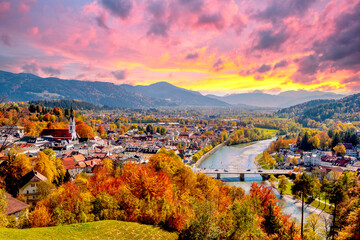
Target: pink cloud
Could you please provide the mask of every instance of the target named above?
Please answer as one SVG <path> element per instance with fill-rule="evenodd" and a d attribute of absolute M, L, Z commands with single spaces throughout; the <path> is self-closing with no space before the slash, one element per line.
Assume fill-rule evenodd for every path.
<path fill-rule="evenodd" d="M 29 33 L 34 36 L 38 34 L 39 30 L 37 27 L 33 27 L 29 29 Z"/>
<path fill-rule="evenodd" d="M 9 11 L 10 9 L 10 2 L 4 1 L 2 2 L 0 2 L 0 20 L 3 16 L 4 18 L 5 13 Z"/>
<path fill-rule="evenodd" d="M 19 13 L 20 12 L 23 12 L 24 13 L 29 11 L 30 7 L 24 3 L 21 3 L 18 8 Z"/>

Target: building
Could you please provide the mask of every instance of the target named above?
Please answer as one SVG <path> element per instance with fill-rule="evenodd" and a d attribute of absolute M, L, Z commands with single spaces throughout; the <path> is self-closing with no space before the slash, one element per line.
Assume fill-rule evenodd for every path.
<path fill-rule="evenodd" d="M 20 189 L 20 193 L 22 193 L 23 194 L 25 198 L 25 202 L 31 206 L 29 207 L 33 207 L 35 206 L 37 201 L 39 201 L 39 194 L 37 190 L 38 184 L 43 181 L 48 181 L 48 179 L 44 176 L 38 172 L 34 170 L 33 170 L 23 176 L 20 180 L 20 185 L 19 183 Z"/>
<path fill-rule="evenodd" d="M 350 143 L 345 143 L 343 144 L 344 146 L 346 151 L 345 155 L 348 156 L 358 158 L 359 156 L 358 148 L 355 146 L 354 146 Z"/>
<path fill-rule="evenodd" d="M 303 161 L 305 166 L 317 166 L 321 165 L 321 153 L 317 151 L 312 151 L 314 152 L 303 152 Z"/>
<path fill-rule="evenodd" d="M 75 124 L 75 120 L 72 107 L 70 111 L 71 113 L 69 120 L 69 124 L 68 129 L 44 129 L 40 134 L 41 137 L 51 136 L 57 141 L 65 140 L 73 142 L 77 142 L 79 138 L 78 133 L 77 135 Z"/>
<path fill-rule="evenodd" d="M 6 213 L 8 215 L 14 215 L 15 217 L 19 217 L 20 215 L 24 213 L 26 214 L 28 210 L 29 205 L 13 197 L 8 193 L 5 193 L 5 197 L 7 202 Z"/>
<path fill-rule="evenodd" d="M 22 138 L 24 135 L 24 127 L 14 126 L 2 126 L 1 128 L 0 126 L 0 131 L 1 135 L 11 135 L 18 138 Z"/>
<path fill-rule="evenodd" d="M 63 164 L 65 168 L 69 173 L 72 178 L 75 178 L 77 174 L 79 174 L 83 172 L 86 172 L 86 165 L 84 161 L 81 161 L 77 162 L 74 157 L 67 157 L 62 159 L 63 163 Z"/>

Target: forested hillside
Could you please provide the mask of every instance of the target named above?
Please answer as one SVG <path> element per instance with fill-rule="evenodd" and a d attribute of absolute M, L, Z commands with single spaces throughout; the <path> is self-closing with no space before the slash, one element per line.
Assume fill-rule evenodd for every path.
<path fill-rule="evenodd" d="M 29 104 L 32 105 L 39 105 L 44 107 L 57 108 L 70 109 L 71 107 L 75 110 L 89 110 L 110 109 L 113 107 L 105 106 L 101 107 L 87 102 L 74 100 L 36 100 L 34 101 L 30 101 Z"/>
<path fill-rule="evenodd" d="M 338 100 L 316 100 L 277 111 L 280 117 L 294 117 L 298 122 L 303 124 L 307 126 L 308 121 L 311 120 L 318 122 L 323 122 L 328 119 L 338 119 L 344 121 L 360 121 L 360 94 L 353 94 L 355 95 L 348 96 Z"/>

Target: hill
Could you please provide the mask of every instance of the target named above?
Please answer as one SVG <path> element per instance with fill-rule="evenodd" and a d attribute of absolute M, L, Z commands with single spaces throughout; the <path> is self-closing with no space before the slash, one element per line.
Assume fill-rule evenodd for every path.
<path fill-rule="evenodd" d="M 314 120 L 318 122 L 323 122 L 327 119 L 337 119 L 345 121 L 360 121 L 360 93 L 357 94 L 351 95 L 338 100 L 324 100 L 312 101 L 302 104 L 294 106 L 284 109 L 278 111 L 278 116 L 289 117 L 297 117 L 300 123 L 304 122 L 306 119 L 310 119 Z"/>
<path fill-rule="evenodd" d="M 234 105 L 244 104 L 253 106 L 264 107 L 271 107 L 282 108 L 287 107 L 306 102 L 311 100 L 320 99 L 338 99 L 344 97 L 344 95 L 341 95 L 327 92 L 315 91 L 297 90 L 299 91 L 286 91 L 276 95 L 269 94 L 261 92 L 245 93 L 237 94 L 233 94 L 222 97 L 211 95 L 206 95 L 208 96 L 228 103 Z"/>
<path fill-rule="evenodd" d="M 147 86 L 139 85 L 135 86 L 124 84 L 120 86 L 130 92 L 137 93 L 146 96 L 150 97 L 154 97 L 170 101 L 170 102 L 175 103 L 179 105 L 194 106 L 227 106 L 231 105 L 220 100 L 204 96 L 200 92 L 193 91 L 178 87 L 166 82 L 159 82 Z"/>
<path fill-rule="evenodd" d="M 313 100 L 300 104 L 295 105 L 287 108 L 280 109 L 277 113 L 284 117 L 289 117 L 298 116 L 304 113 L 304 111 L 306 111 L 314 107 L 325 104 L 335 102 L 335 100 L 326 99 L 322 99 L 318 100 Z"/>
<path fill-rule="evenodd" d="M 106 105 L 114 107 L 123 107 L 136 108 L 166 106 L 173 106 L 177 104 L 161 99 L 132 93 L 119 86 L 112 83 L 104 82 L 97 82 L 73 80 L 65 80 L 57 78 L 44 78 L 28 73 L 20 73 L 16 74 L 4 71 L 0 71 L 0 96 L 7 95 L 7 100 L 16 101 L 23 101 L 61 99 L 76 99 L 99 105 Z"/>
<path fill-rule="evenodd" d="M 58 107 L 65 109 L 70 109 L 72 106 L 74 110 L 90 110 L 97 109 L 95 110 L 102 109 L 110 109 L 113 107 L 105 106 L 101 107 L 87 102 L 75 100 L 69 100 L 64 99 L 60 100 L 38 100 L 30 101 L 29 104 L 40 105 L 40 106 L 49 107 L 53 108 Z"/>
<path fill-rule="evenodd" d="M 176 233 L 171 233 L 154 226 L 141 224 L 132 222 L 127 222 L 107 220 L 108 221 L 102 221 L 53 227 L 36 228 L 26 229 L 20 229 L 0 228 L 0 240 L 4 239 L 8 240 L 15 239 L 29 240 L 38 239 L 50 239 L 54 240 L 71 239 L 75 240 L 78 239 L 100 239 L 104 240 L 109 239 L 155 239 L 161 239 L 166 240 L 177 239 L 178 237 Z"/>

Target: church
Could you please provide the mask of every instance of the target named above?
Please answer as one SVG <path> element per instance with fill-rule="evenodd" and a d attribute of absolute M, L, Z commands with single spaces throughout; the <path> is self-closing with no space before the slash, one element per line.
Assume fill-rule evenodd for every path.
<path fill-rule="evenodd" d="M 52 137 L 57 141 L 66 140 L 70 142 L 78 142 L 79 137 L 76 131 L 75 124 L 75 118 L 74 116 L 72 106 L 70 112 L 69 124 L 68 129 L 43 129 L 41 133 L 40 134 L 41 137 L 51 136 Z"/>

